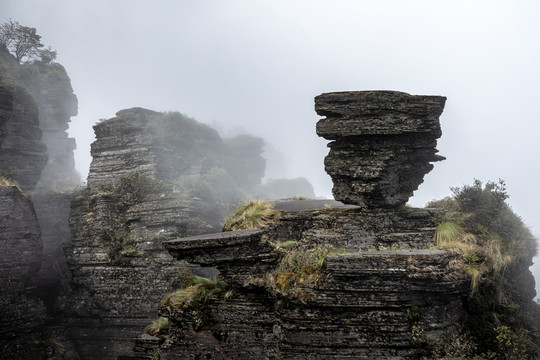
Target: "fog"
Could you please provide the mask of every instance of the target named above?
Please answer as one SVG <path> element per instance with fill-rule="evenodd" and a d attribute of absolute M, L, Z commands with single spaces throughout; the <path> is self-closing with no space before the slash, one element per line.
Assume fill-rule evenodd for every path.
<path fill-rule="evenodd" d="M 540 3 L 533 1 L 353 1 L 262 1 L 64 0 L 3 0 L 0 4 L 0 22 L 10 19 L 35 28 L 45 44 L 59 51 L 57 61 L 65 66 L 79 100 L 79 115 L 73 119 L 69 132 L 77 141 L 76 159 L 78 171 L 86 178 L 90 161 L 89 146 L 93 139 L 92 124 L 103 118 L 111 118 L 120 109 L 137 106 L 159 111 L 177 111 L 216 127 L 225 134 L 247 133 L 263 137 L 274 150 L 272 159 L 283 157 L 287 163 L 272 168 L 288 177 L 305 176 L 313 185 L 318 196 L 331 197 L 331 182 L 323 168 L 323 159 L 327 152 L 326 142 L 315 135 L 315 124 L 318 118 L 313 109 L 313 97 L 323 92 L 350 90 L 401 90 L 412 94 L 443 95 L 448 98 L 441 120 L 443 132 L 438 148 L 447 161 L 437 164 L 410 202 L 422 207 L 427 201 L 450 194 L 450 187 L 471 184 L 475 178 L 484 181 L 502 179 L 506 180 L 510 204 L 536 234 L 540 234 L 540 195 L 536 187 L 540 182 L 540 170 L 536 158 L 540 151 L 538 111 L 540 100 L 540 45 L 538 41 Z M 540 263 L 533 267 L 536 278 L 540 280 Z"/>

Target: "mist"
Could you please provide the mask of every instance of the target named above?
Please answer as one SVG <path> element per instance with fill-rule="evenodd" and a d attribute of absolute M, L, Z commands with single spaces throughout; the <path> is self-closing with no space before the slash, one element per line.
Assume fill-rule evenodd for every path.
<path fill-rule="evenodd" d="M 77 140 L 76 167 L 85 180 L 91 160 L 89 146 L 94 139 L 92 125 L 100 119 L 113 117 L 118 110 L 137 106 L 159 111 L 177 111 L 229 134 L 245 133 L 264 138 L 273 156 L 268 160 L 274 176 L 297 177 L 305 177 L 312 183 L 317 196 L 330 197 L 332 184 L 323 167 L 323 158 L 327 154 L 326 141 L 316 136 L 315 127 L 318 118 L 313 109 L 313 97 L 324 92 L 351 90 L 397 90 L 420 95 L 442 95 L 448 98 L 441 120 L 443 135 L 438 144 L 439 152 L 448 159 L 436 165 L 409 203 L 416 206 L 450 194 L 450 187 L 471 184 L 476 178 L 483 181 L 505 179 L 510 197 L 509 203 L 536 235 L 540 233 L 540 196 L 534 186 L 540 182 L 540 170 L 533 157 L 539 153 L 537 104 L 540 100 L 540 46 L 537 41 L 540 25 L 537 20 L 540 4 L 532 1 L 477 1 L 473 2 L 391 1 L 151 1 L 3 0 L 0 6 L 0 23 L 10 18 L 37 29 L 43 42 L 58 51 L 57 61 L 65 66 L 79 101 L 79 113 L 72 121 L 69 132 Z M 540 280 L 540 258 L 532 270 Z"/>

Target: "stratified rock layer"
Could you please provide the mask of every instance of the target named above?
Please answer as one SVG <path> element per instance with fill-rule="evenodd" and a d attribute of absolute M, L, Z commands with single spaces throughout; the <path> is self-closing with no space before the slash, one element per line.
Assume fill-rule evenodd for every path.
<path fill-rule="evenodd" d="M 76 145 L 74 138 L 70 138 L 67 132 L 72 116 L 76 116 L 78 111 L 78 102 L 72 88 L 71 83 L 66 71 L 62 65 L 57 63 L 48 64 L 37 63 L 29 65 L 23 65 L 16 72 L 16 76 L 34 98 L 39 108 L 39 126 L 43 133 L 42 140 L 46 146 L 49 158 L 40 180 L 39 189 L 60 189 L 73 188 L 81 184 L 80 176 L 75 169 L 74 152 Z"/>
<path fill-rule="evenodd" d="M 330 201 L 278 202 L 275 207 L 282 211 L 278 221 L 266 229 L 234 231 L 166 241 L 164 245 L 176 258 L 203 265 L 213 264 L 220 272 L 220 278 L 235 288 L 237 294 L 227 299 L 213 299 L 196 311 L 204 312 L 207 326 L 194 327 L 193 309 L 161 306 L 160 315 L 168 318 L 171 325 L 169 335 L 162 339 L 145 335 L 140 337 L 135 348 L 137 359 L 151 359 L 159 353 L 161 359 L 203 358 L 207 356 L 216 359 L 417 359 L 413 332 L 421 330 L 425 336 L 456 334 L 455 324 L 464 316 L 462 300 L 468 290 L 466 283 L 451 265 L 454 255 L 444 251 L 424 249 L 433 245 L 434 217 L 429 211 L 408 209 L 396 212 L 365 212 L 358 208 Z M 331 245 L 343 253 L 327 256 L 325 280 L 296 286 L 302 297 L 266 291 L 265 286 L 287 252 L 276 245 L 286 241 L 295 241 L 295 250 L 320 248 Z M 414 307 L 420 315 L 413 331 L 411 321 L 407 314 Z"/>
<path fill-rule="evenodd" d="M 441 160 L 436 154 L 436 139 L 441 135 L 438 119 L 446 99 L 442 97 L 418 97 L 396 92 L 350 92 L 319 95 L 316 99 L 316 112 L 327 117 L 317 124 L 318 134 L 332 140 L 330 153 L 325 160 L 326 169 L 334 181 L 334 196 L 350 206 L 333 201 L 282 202 L 275 205 L 281 212 L 278 219 L 265 229 L 236 231 L 165 241 L 164 245 L 177 259 L 218 268 L 220 278 L 235 288 L 238 295 L 233 299 L 214 299 L 202 308 L 180 307 L 164 304 L 159 314 L 168 318 L 171 325 L 168 337 L 160 341 L 147 335 L 140 337 L 134 350 L 138 359 L 152 359 L 158 353 L 161 359 L 203 358 L 228 359 L 417 359 L 415 336 L 420 330 L 426 337 L 457 334 L 456 324 L 464 317 L 462 301 L 467 291 L 466 283 L 451 264 L 455 256 L 446 251 L 432 250 L 435 227 L 434 214 L 425 210 L 400 208 L 422 181 L 423 176 L 432 168 L 431 161 Z M 291 285 L 290 275 L 302 268 L 303 259 L 330 246 L 339 252 L 325 258 L 326 268 L 315 283 L 306 278 Z M 194 314 L 205 313 L 206 326 L 194 326 L 198 319 Z M 292 252 L 280 247 L 285 243 L 294 244 Z M 253 306 L 255 298 L 260 306 Z M 308 273 L 317 271 L 310 267 Z"/>
<path fill-rule="evenodd" d="M 22 104 L 27 112 L 36 111 L 34 124 L 40 128 L 39 137 L 46 147 L 48 159 L 42 173 L 40 168 L 39 189 L 58 189 L 73 188 L 81 183 L 79 174 L 75 170 L 74 158 L 75 140 L 68 137 L 67 131 L 71 117 L 77 115 L 77 99 L 73 92 L 69 78 L 63 66 L 57 63 L 47 64 L 40 62 L 21 64 L 5 49 L 0 49 L 0 72 L 8 75 L 9 79 L 23 87 L 33 98 L 32 104 Z M 30 141 L 34 136 L 26 132 L 23 137 Z"/>
<path fill-rule="evenodd" d="M 119 111 L 116 117 L 95 125 L 96 140 L 92 145 L 93 158 L 88 179 L 88 188 L 78 194 L 72 202 L 70 221 L 72 240 L 65 247 L 69 268 L 72 274 L 72 292 L 67 305 L 67 320 L 68 332 L 82 358 L 87 359 L 114 359 L 131 354 L 135 338 L 153 319 L 165 294 L 174 290 L 178 285 L 178 277 L 184 265 L 174 259 L 162 246 L 162 241 L 181 236 L 189 236 L 219 231 L 229 203 L 237 203 L 240 199 L 241 193 L 223 165 L 222 156 L 225 146 L 215 130 L 177 113 L 165 114 L 139 108 Z"/>
<path fill-rule="evenodd" d="M 439 117 L 443 110 L 446 98 L 438 96 L 414 96 L 401 92 L 385 91 L 349 92 L 327 93 L 315 97 L 315 109 L 318 114 L 327 117 L 317 122 L 317 134 L 329 140 L 334 140 L 329 145 L 330 151 L 325 160 L 325 169 L 334 181 L 333 193 L 336 200 L 369 208 L 395 208 L 404 204 L 423 181 L 423 177 L 433 168 L 432 162 L 444 159 L 436 154 L 436 140 L 441 134 Z"/>
<path fill-rule="evenodd" d="M 0 73 L 0 175 L 16 181 L 24 191 L 33 190 L 40 178 L 41 173 L 47 162 L 47 149 L 41 141 L 42 132 L 39 127 L 37 106 L 31 95 L 21 86 L 13 80 L 6 77 Z"/>
<path fill-rule="evenodd" d="M 31 201 L 15 186 L 0 186 L 0 255 L 0 280 L 1 284 L 0 301 L 0 359 L 34 359 L 41 358 L 41 348 L 31 340 L 39 339 L 46 315 L 45 307 L 41 301 L 32 297 L 31 293 L 37 286 L 37 276 L 41 262 L 41 255 L 42 247 L 38 222 Z"/>

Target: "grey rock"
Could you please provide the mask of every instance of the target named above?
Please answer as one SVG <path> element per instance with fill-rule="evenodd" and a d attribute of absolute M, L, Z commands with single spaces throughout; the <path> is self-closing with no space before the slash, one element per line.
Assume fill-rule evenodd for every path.
<path fill-rule="evenodd" d="M 16 181 L 24 191 L 33 190 L 40 178 L 41 173 L 46 164 L 48 158 L 45 145 L 41 142 L 42 132 L 39 127 L 37 106 L 31 95 L 19 84 L 15 80 L 0 76 L 0 102 L 3 106 L 0 110 L 0 175 Z"/>
<path fill-rule="evenodd" d="M 45 322 L 46 316 L 46 310 L 43 302 L 31 295 L 37 284 L 37 276 L 41 263 L 42 246 L 38 222 L 30 199 L 15 186 L 0 186 L 0 255 L 0 280 L 1 284 L 0 301 L 0 353 L 3 358 L 24 359 L 29 359 L 41 352 L 39 346 L 30 342 L 38 337 Z"/>
<path fill-rule="evenodd" d="M 441 134 L 439 117 L 443 110 L 446 98 L 437 96 L 413 96 L 405 93 L 390 91 L 355 92 L 329 93 L 320 95 L 315 98 L 315 108 L 318 114 L 327 117 L 317 122 L 317 134 L 329 140 L 334 140 L 329 145 L 330 151 L 325 160 L 325 169 L 334 181 L 333 193 L 336 200 L 366 208 L 396 208 L 405 204 L 409 198 L 423 181 L 423 176 L 433 169 L 431 162 L 445 159 L 436 154 L 436 140 Z"/>

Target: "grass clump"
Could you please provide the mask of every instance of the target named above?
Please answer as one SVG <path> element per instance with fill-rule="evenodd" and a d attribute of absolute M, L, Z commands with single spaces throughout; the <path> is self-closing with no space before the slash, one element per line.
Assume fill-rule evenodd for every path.
<path fill-rule="evenodd" d="M 255 201 L 250 201 L 243 204 L 238 207 L 233 214 L 226 218 L 223 228 L 223 231 L 228 231 L 244 229 L 255 229 L 261 227 L 267 226 L 279 218 L 279 213 L 270 202 L 263 200 L 253 200 Z"/>
<path fill-rule="evenodd" d="M 15 186 L 20 191 L 24 193 L 21 188 L 19 184 L 15 181 L 10 178 L 11 177 L 4 176 L 0 176 L 0 187 L 8 187 Z"/>
<path fill-rule="evenodd" d="M 203 329 L 211 325 L 212 321 L 208 305 L 212 299 L 228 299 L 236 295 L 235 291 L 225 282 L 192 275 L 188 286 L 166 295 L 162 301 L 162 305 L 182 310 L 191 316 L 192 322 L 192 326 L 195 331 Z"/>
<path fill-rule="evenodd" d="M 320 245 L 311 249 L 293 248 L 287 252 L 276 271 L 267 275 L 266 285 L 271 292 L 299 299 L 303 302 L 309 301 L 310 296 L 304 287 L 309 286 L 318 285 L 327 278 L 326 265 L 326 258 L 335 249 L 330 245 Z"/>
<path fill-rule="evenodd" d="M 156 320 L 154 320 L 151 324 L 146 326 L 144 330 L 148 334 L 152 336 L 162 337 L 162 335 L 164 335 L 168 334 L 170 328 L 170 324 L 168 318 L 164 317 L 160 317 Z"/>

